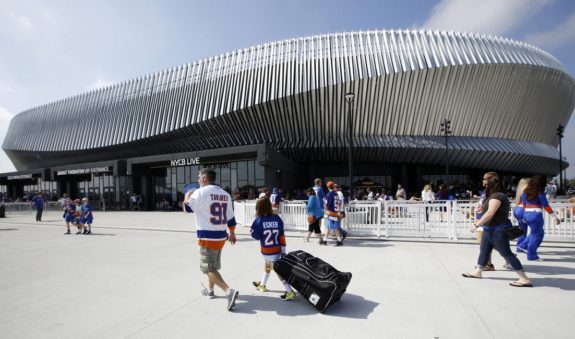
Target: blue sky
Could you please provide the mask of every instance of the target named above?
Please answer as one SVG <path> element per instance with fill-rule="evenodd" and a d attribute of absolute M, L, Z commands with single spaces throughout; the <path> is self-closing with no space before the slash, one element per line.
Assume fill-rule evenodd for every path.
<path fill-rule="evenodd" d="M 11 117 L 26 109 L 111 84 L 200 59 L 266 42 L 318 34 L 377 29 L 432 29 L 462 31 L 502 36 L 530 43 L 549 52 L 561 61 L 571 76 L 575 76 L 575 0 L 416 0 L 382 1 L 300 0 L 203 1 L 165 0 L 103 0 L 95 1 L 73 0 L 0 0 L 0 140 L 3 140 Z M 567 177 L 575 179 L 575 117 L 567 125 L 562 151 L 572 165 L 567 171 Z M 4 153 L 0 150 L 0 173 L 14 171 L 14 167 Z"/>

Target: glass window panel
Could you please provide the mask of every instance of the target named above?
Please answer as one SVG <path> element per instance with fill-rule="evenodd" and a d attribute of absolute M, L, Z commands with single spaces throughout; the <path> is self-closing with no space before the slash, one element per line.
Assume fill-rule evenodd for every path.
<path fill-rule="evenodd" d="M 185 168 L 183 167 L 177 167 L 177 181 L 176 181 L 178 185 L 180 185 L 184 184 L 185 180 Z"/>
<path fill-rule="evenodd" d="M 250 161 L 241 161 L 237 162 L 237 172 L 238 180 L 248 180 L 248 172 L 249 174 L 248 167 L 248 162 Z"/>
<path fill-rule="evenodd" d="M 258 164 L 255 164 L 255 176 L 256 180 L 262 180 L 262 182 L 265 178 L 265 168 L 262 166 Z"/>
<path fill-rule="evenodd" d="M 231 173 L 230 168 L 221 168 L 220 173 L 221 182 L 225 182 L 224 181 L 229 183 L 231 180 Z"/>
<path fill-rule="evenodd" d="M 255 168 L 255 164 L 256 162 L 252 160 L 247 162 L 248 164 L 248 182 L 251 184 L 255 184 L 256 177 Z"/>

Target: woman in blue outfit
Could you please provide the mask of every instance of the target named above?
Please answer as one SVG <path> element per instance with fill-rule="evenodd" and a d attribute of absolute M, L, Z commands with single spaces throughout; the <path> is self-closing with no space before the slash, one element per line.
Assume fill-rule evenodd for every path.
<path fill-rule="evenodd" d="M 528 229 L 528 225 L 524 219 L 524 209 L 521 203 L 521 198 L 526 187 L 530 179 L 531 178 L 522 178 L 517 185 L 515 200 L 516 207 L 513 210 L 513 214 L 524 234 L 516 239 L 517 243 L 518 244 L 522 243 L 525 239 L 527 235 Z"/>
<path fill-rule="evenodd" d="M 556 224 L 560 224 L 560 219 L 554 213 L 548 202 L 544 192 L 546 184 L 543 176 L 534 176 L 529 180 L 525 189 L 521 197 L 521 206 L 518 210 L 520 214 L 520 208 L 523 208 L 523 221 L 530 227 L 530 234 L 526 237 L 517 242 L 517 251 L 527 253 L 527 260 L 543 260 L 537 255 L 537 250 L 544 238 L 544 224 L 543 211 L 545 210 L 554 219 Z"/>
<path fill-rule="evenodd" d="M 483 233 L 480 246 L 480 252 L 476 267 L 474 271 L 470 273 L 463 273 L 462 275 L 467 278 L 481 278 L 488 262 L 491 251 L 494 248 L 500 253 L 516 272 L 519 277 L 517 281 L 510 283 L 511 286 L 518 287 L 531 287 L 533 286 L 526 275 L 520 262 L 512 252 L 510 248 L 509 239 L 505 229 L 512 227 L 511 221 L 509 220 L 510 206 L 509 200 L 504 192 L 503 186 L 499 178 L 496 176 L 488 179 L 486 186 L 486 200 L 481 209 L 484 212 L 479 220 L 474 223 L 471 230 L 475 232 L 478 227 L 483 227 Z"/>
<path fill-rule="evenodd" d="M 323 219 L 324 212 L 321 206 L 321 203 L 315 192 L 313 188 L 309 188 L 305 191 L 308 197 L 308 201 L 306 207 L 308 218 L 308 232 L 306 237 L 306 241 L 309 241 L 312 232 L 315 233 L 318 238 L 320 243 L 322 243 L 321 232 L 321 227 L 320 229 L 321 221 L 322 217 Z"/>

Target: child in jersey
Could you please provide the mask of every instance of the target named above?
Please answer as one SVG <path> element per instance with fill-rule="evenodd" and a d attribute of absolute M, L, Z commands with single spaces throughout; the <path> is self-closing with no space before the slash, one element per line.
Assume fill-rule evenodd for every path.
<path fill-rule="evenodd" d="M 278 215 L 273 213 L 271 201 L 266 198 L 259 198 L 256 203 L 256 213 L 257 217 L 254 221 L 251 227 L 251 237 L 257 240 L 260 240 L 261 252 L 265 260 L 264 271 L 261 281 L 253 282 L 253 285 L 259 290 L 263 292 L 267 291 L 266 285 L 271 271 L 273 267 L 273 263 L 280 258 L 286 252 L 286 245 L 283 221 Z M 288 283 L 278 273 L 278 276 L 286 291 L 281 297 L 282 300 L 290 300 L 295 298 L 296 294 Z"/>
<path fill-rule="evenodd" d="M 84 197 L 82 200 L 82 204 L 80 208 L 81 214 L 80 222 L 82 225 L 83 230 L 83 234 L 91 234 L 91 225 L 93 221 L 92 207 L 89 203 L 89 202 L 88 198 Z M 87 229 L 86 227 L 87 224 Z"/>
<path fill-rule="evenodd" d="M 65 234 L 71 234 L 70 228 L 70 224 L 74 222 L 75 218 L 76 206 L 74 202 L 75 201 L 69 200 L 68 199 L 64 208 L 65 213 L 64 214 L 64 218 L 66 223 L 67 231 Z"/>
<path fill-rule="evenodd" d="M 76 233 L 77 234 L 82 234 L 83 230 L 83 226 L 81 222 L 81 214 L 82 216 L 81 207 L 81 201 L 80 199 L 76 199 L 74 202 L 76 207 L 74 214 L 74 223 L 76 226 L 78 230 Z"/>

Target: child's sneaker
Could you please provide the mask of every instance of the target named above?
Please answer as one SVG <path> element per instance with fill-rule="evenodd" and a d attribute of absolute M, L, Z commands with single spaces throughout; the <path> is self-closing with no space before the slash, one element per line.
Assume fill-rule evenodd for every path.
<path fill-rule="evenodd" d="M 291 292 L 286 292 L 282 295 L 280 297 L 282 300 L 287 301 L 295 298 L 296 297 L 296 293 L 293 291 L 289 291 Z"/>
<path fill-rule="evenodd" d="M 253 282 L 253 284 L 256 288 L 262 292 L 267 292 L 267 289 L 265 285 L 261 285 L 261 282 Z"/>

